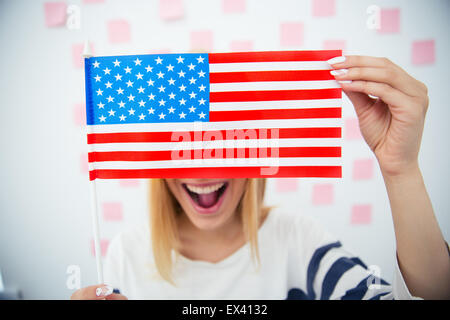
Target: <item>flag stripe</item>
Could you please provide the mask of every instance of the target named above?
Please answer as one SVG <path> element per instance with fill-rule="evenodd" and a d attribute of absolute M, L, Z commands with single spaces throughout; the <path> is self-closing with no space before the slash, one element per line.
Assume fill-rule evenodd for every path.
<path fill-rule="evenodd" d="M 260 62 L 283 61 L 325 61 L 337 56 L 341 56 L 342 54 L 341 50 L 325 50 L 321 51 L 289 51 L 267 52 L 246 52 L 224 53 L 212 53 L 208 54 L 209 64 L 221 63 L 248 62 Z"/>
<path fill-rule="evenodd" d="M 88 134 L 87 137 L 88 144 L 107 143 L 143 142 L 164 142 L 173 141 L 174 136 L 175 136 L 173 132 L 144 132 L 140 133 L 132 132 L 124 132 L 122 133 L 98 133 Z M 325 127 L 323 128 L 283 128 L 279 129 L 279 138 L 341 138 L 341 127 Z M 176 136 L 178 139 L 182 136 L 193 141 L 195 136 L 193 135 L 201 135 L 202 138 L 207 131 L 185 131 L 183 132 L 177 132 Z M 227 138 L 227 130 L 215 131 L 221 133 L 217 135 L 216 140 L 222 138 Z M 267 134 L 270 135 L 270 130 Z"/>
<path fill-rule="evenodd" d="M 304 109 L 289 109 L 281 111 L 276 109 L 274 110 L 257 110 L 225 111 L 220 111 L 210 112 L 209 120 L 212 122 L 219 121 L 239 121 L 263 119 L 275 119 L 312 118 L 341 118 L 341 108 L 312 108 L 308 109 Z"/>
<path fill-rule="evenodd" d="M 92 144 L 93 151 L 97 151 L 101 152 L 108 151 L 139 151 L 174 150 L 192 149 L 215 148 L 271 148 L 294 147 L 304 147 L 319 146 L 323 147 L 336 146 L 341 146 L 341 138 L 330 139 L 314 138 L 261 139 L 255 139 L 235 140 L 222 140 L 200 141 L 164 142 L 139 142 L 133 143 L 129 142 L 123 143 L 110 143 Z"/>
<path fill-rule="evenodd" d="M 173 151 L 167 151 L 146 151 L 128 152 L 124 151 L 110 152 L 90 152 L 88 155 L 89 162 L 120 161 L 160 161 L 173 160 L 174 156 Z M 278 148 L 279 157 L 341 157 L 341 147 L 291 147 L 289 148 Z M 233 148 L 235 149 L 228 148 L 224 149 L 203 149 L 203 159 L 220 159 L 225 157 L 240 158 L 248 158 L 255 157 L 255 153 L 260 158 L 267 157 L 271 157 L 271 149 L 267 149 L 267 152 L 263 153 L 258 153 L 258 148 Z M 176 151 L 179 157 L 187 157 L 190 159 L 195 159 L 195 150 L 183 150 L 181 151 Z"/>
<path fill-rule="evenodd" d="M 241 91 L 260 91 L 281 90 L 298 90 L 319 89 L 340 88 L 339 83 L 335 80 L 322 80 L 320 81 L 288 81 L 280 82 L 282 81 L 262 82 L 246 82 L 224 83 L 214 83 L 210 85 L 210 92 L 218 92 Z"/>
<path fill-rule="evenodd" d="M 342 103 L 340 99 L 321 99 L 317 100 L 296 100 L 274 101 L 269 102 L 263 101 L 237 102 L 222 102 L 210 103 L 210 111 L 223 111 L 246 110 L 251 110 L 274 109 L 289 109 L 312 108 L 319 108 L 336 107 L 340 107 Z"/>
<path fill-rule="evenodd" d="M 288 70 L 286 71 L 264 71 L 242 72 L 224 72 L 210 73 L 210 83 L 224 83 L 247 82 L 279 81 L 306 81 L 329 80 L 334 80 L 335 78 L 330 74 L 329 70 Z"/>
<path fill-rule="evenodd" d="M 183 123 L 152 123 L 151 125 L 134 123 L 132 124 L 95 125 L 89 125 L 88 128 L 89 133 L 103 133 L 126 132 L 161 132 L 166 131 L 171 132 L 190 131 L 213 130 L 245 129 L 289 128 L 293 128 L 298 127 L 302 128 L 342 126 L 342 119 L 328 118 L 322 119 L 298 119 L 264 120 L 238 121 L 234 121 L 231 127 L 229 122 L 205 122 Z"/>
<path fill-rule="evenodd" d="M 224 92 L 210 92 L 210 102 L 222 102 L 257 101 L 291 100 L 327 99 L 332 99 L 341 98 L 341 89 L 337 88 L 331 89 L 321 89 L 299 90 L 287 90 L 265 91 L 246 91 Z"/>
<path fill-rule="evenodd" d="M 312 70 L 332 70 L 331 66 L 327 62 L 323 61 L 290 61 L 286 62 L 280 61 L 282 62 L 260 62 L 238 63 L 224 63 L 210 64 L 209 69 L 210 73 L 250 72 L 259 71 L 289 71 Z"/>
<path fill-rule="evenodd" d="M 182 168 L 130 170 L 92 170 L 88 173 L 91 181 L 97 178 L 104 179 L 123 179 L 154 178 L 199 178 L 199 177 L 212 179 L 213 178 L 257 178 L 263 176 L 262 167 L 230 167 L 208 168 L 189 168 L 189 170 Z M 330 178 L 342 178 L 342 170 L 341 166 L 291 166 L 289 167 L 279 167 L 276 172 L 271 175 L 269 168 L 266 177 L 302 177 L 319 178 L 323 177 Z"/>

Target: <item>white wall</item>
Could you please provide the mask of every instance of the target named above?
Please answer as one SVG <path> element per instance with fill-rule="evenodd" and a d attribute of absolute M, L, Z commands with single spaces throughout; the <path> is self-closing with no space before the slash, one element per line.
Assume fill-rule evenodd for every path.
<path fill-rule="evenodd" d="M 450 63 L 448 57 L 450 46 L 448 35 L 450 4 L 447 0 L 415 1 L 336 0 L 336 14 L 330 17 L 315 17 L 312 13 L 312 1 L 285 1 L 247 0 L 245 13 L 224 14 L 221 1 L 184 0 L 185 15 L 179 20 L 165 21 L 158 16 L 158 1 L 107 1 L 97 4 L 86 4 L 80 1 L 68 0 L 66 4 L 77 4 L 81 10 L 81 30 L 69 30 L 64 27 L 48 28 L 44 22 L 44 1 L 0 1 L 0 111 L 1 154 L 0 159 L 0 266 L 6 287 L 21 289 L 25 298 L 66 299 L 73 292 L 66 287 L 66 268 L 70 265 L 80 265 L 83 286 L 96 283 L 95 261 L 90 249 L 91 227 L 87 174 L 82 169 L 81 158 L 86 152 L 84 128 L 77 124 L 75 105 L 84 101 L 84 76 L 81 68 L 75 68 L 72 59 L 72 47 L 88 38 L 93 42 L 95 53 L 101 55 L 151 52 L 168 49 L 172 52 L 191 51 L 190 32 L 204 29 L 213 31 L 215 52 L 229 51 L 232 40 L 252 40 L 254 50 L 307 49 L 322 49 L 324 40 L 346 40 L 345 53 L 388 57 L 429 86 L 430 104 L 420 158 L 421 166 L 439 223 L 446 239 L 450 237 L 449 196 L 450 178 L 448 132 L 450 113 L 448 98 Z M 267 203 L 279 205 L 281 212 L 296 212 L 316 217 L 350 249 L 368 264 L 379 265 L 384 279 L 391 280 L 395 250 L 393 229 L 383 181 L 376 165 L 373 178 L 366 180 L 352 180 L 352 167 L 354 159 L 373 158 L 363 141 L 343 139 L 343 179 L 299 179 L 297 191 L 277 192 L 283 182 L 270 180 L 267 192 Z M 146 181 L 137 181 L 135 185 L 125 186 L 117 181 L 98 181 L 99 203 L 116 202 L 123 206 L 123 219 L 119 221 L 101 221 L 102 239 L 110 239 L 126 225 L 144 220 L 146 213 Z M 381 34 L 366 27 L 366 8 L 372 4 L 385 8 L 400 8 L 400 31 L 392 34 Z M 292 47 L 280 46 L 280 22 L 304 22 L 304 45 Z M 435 63 L 413 66 L 411 56 L 412 41 L 435 39 Z M 131 41 L 117 44 L 108 42 L 107 22 L 112 19 L 126 19 L 131 26 Z M 318 183 L 332 183 L 335 198 L 330 205 L 314 206 L 312 200 L 313 187 Z M 358 203 L 370 204 L 373 210 L 370 223 L 359 225 L 351 224 L 351 206 Z M 343 119 L 355 118 L 352 106 L 345 99 Z"/>

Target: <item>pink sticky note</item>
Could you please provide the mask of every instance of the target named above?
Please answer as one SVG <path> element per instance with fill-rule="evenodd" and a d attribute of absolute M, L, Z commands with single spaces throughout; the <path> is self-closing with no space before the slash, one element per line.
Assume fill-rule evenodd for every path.
<path fill-rule="evenodd" d="M 236 40 L 231 42 L 230 47 L 231 51 L 236 52 L 240 52 L 253 51 L 253 41 L 247 40 L 249 41 L 242 41 Z"/>
<path fill-rule="evenodd" d="M 110 241 L 107 239 L 100 239 L 100 245 L 101 255 L 104 256 L 106 255 L 108 249 L 109 243 Z M 94 257 L 95 255 L 95 244 L 93 239 L 92 238 L 90 243 L 91 249 L 91 253 Z"/>
<path fill-rule="evenodd" d="M 211 52 L 213 49 L 213 32 L 209 30 L 204 30 L 200 31 L 195 31 L 191 32 L 190 36 L 190 40 L 191 50 L 194 51 L 207 52 Z"/>
<path fill-rule="evenodd" d="M 359 225 L 364 224 L 370 224 L 372 219 L 372 206 L 369 204 L 362 204 L 364 205 L 358 204 L 360 205 L 353 205 L 352 209 L 351 210 L 351 218 L 350 223 L 353 224 Z"/>
<path fill-rule="evenodd" d="M 344 131 L 345 139 L 350 140 L 354 140 L 361 139 L 362 135 L 359 126 L 359 122 L 357 118 L 348 118 L 350 119 L 345 119 L 344 124 Z"/>
<path fill-rule="evenodd" d="M 312 15 L 316 17 L 327 17 L 335 15 L 335 0 L 313 0 L 312 7 Z"/>
<path fill-rule="evenodd" d="M 284 178 L 282 179 L 276 179 L 276 192 L 280 193 L 293 192 L 297 191 L 298 189 L 298 179 L 296 178 Z"/>
<path fill-rule="evenodd" d="M 340 50 L 345 51 L 346 47 L 346 41 L 344 40 L 325 40 L 323 43 L 323 49 L 326 50 Z"/>
<path fill-rule="evenodd" d="M 435 61 L 435 41 L 431 39 L 430 40 L 414 41 L 412 44 L 412 63 L 415 65 L 422 65 L 433 64 Z"/>
<path fill-rule="evenodd" d="M 385 8 L 380 10 L 380 27 L 377 31 L 377 32 L 382 34 L 393 33 L 398 33 L 400 30 L 400 8 L 396 8 L 388 9 Z"/>
<path fill-rule="evenodd" d="M 135 179 L 120 179 L 119 181 L 119 185 L 122 187 L 138 187 L 140 185 L 140 181 Z"/>
<path fill-rule="evenodd" d="M 245 9 L 246 5 L 245 0 L 222 0 L 223 10 L 224 13 L 241 13 L 245 12 Z"/>
<path fill-rule="evenodd" d="M 123 206 L 121 202 L 104 202 L 102 205 L 102 215 L 104 220 L 107 221 L 119 221 L 123 220 Z"/>
<path fill-rule="evenodd" d="M 328 205 L 333 203 L 334 197 L 334 188 L 333 184 L 317 184 L 313 186 L 312 195 L 312 201 L 313 205 Z"/>
<path fill-rule="evenodd" d="M 77 125 L 81 126 L 86 124 L 86 115 L 85 104 L 83 103 L 78 103 L 74 105 L 73 110 L 73 120 L 75 125 Z"/>
<path fill-rule="evenodd" d="M 67 6 L 65 2 L 47 2 L 45 3 L 44 4 L 44 9 L 45 23 L 47 27 L 56 27 L 65 25 L 66 21 L 66 18 Z"/>
<path fill-rule="evenodd" d="M 84 48 L 84 43 L 78 43 L 72 45 L 72 58 L 73 66 L 78 69 L 84 67 L 84 58 L 82 55 Z M 90 48 L 91 52 L 95 55 L 94 45 L 91 43 L 89 43 Z"/>
<path fill-rule="evenodd" d="M 364 180 L 373 179 L 374 163 L 373 159 L 369 158 L 367 159 L 358 159 L 353 162 L 352 175 L 353 180 Z"/>
<path fill-rule="evenodd" d="M 80 156 L 80 169 L 81 173 L 86 174 L 89 172 L 88 158 L 88 154 L 86 153 L 82 153 Z"/>
<path fill-rule="evenodd" d="M 131 37 L 131 32 L 130 25 L 127 20 L 119 19 L 117 20 L 112 20 L 107 23 L 108 34 L 108 38 L 110 43 L 125 43 L 130 41 Z"/>
<path fill-rule="evenodd" d="M 288 23 L 282 23 L 280 27 L 280 42 L 281 46 L 287 47 L 298 46 L 303 46 L 304 28 L 304 24 L 300 22 L 290 22 Z"/>
<path fill-rule="evenodd" d="M 184 16 L 184 12 L 183 1 L 181 0 L 159 0 L 159 14 L 162 19 L 167 20 L 173 20 L 182 18 Z"/>

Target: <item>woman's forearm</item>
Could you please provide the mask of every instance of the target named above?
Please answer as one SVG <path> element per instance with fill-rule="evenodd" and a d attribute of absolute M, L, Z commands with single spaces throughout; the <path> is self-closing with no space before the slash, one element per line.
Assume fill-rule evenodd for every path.
<path fill-rule="evenodd" d="M 432 207 L 419 166 L 414 166 L 407 174 L 394 176 L 383 174 L 390 202 L 396 238 L 397 254 L 400 269 L 411 294 L 428 299 L 450 298 L 450 259 L 447 246 L 441 232 Z"/>

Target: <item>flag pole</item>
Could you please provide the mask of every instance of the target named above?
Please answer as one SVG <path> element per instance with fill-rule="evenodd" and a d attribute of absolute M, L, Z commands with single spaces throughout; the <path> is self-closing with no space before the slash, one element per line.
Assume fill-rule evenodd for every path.
<path fill-rule="evenodd" d="M 89 181 L 90 189 L 90 202 L 92 219 L 94 242 L 94 246 L 96 262 L 98 284 L 104 284 L 103 274 L 103 270 L 101 254 L 100 236 L 99 219 L 98 215 L 97 196 L 96 184 L 95 179 Z M 85 41 L 84 48 L 82 56 L 87 59 L 91 58 L 93 56 L 91 52 L 89 41 Z M 92 168 L 92 165 L 89 163 L 89 172 Z"/>

